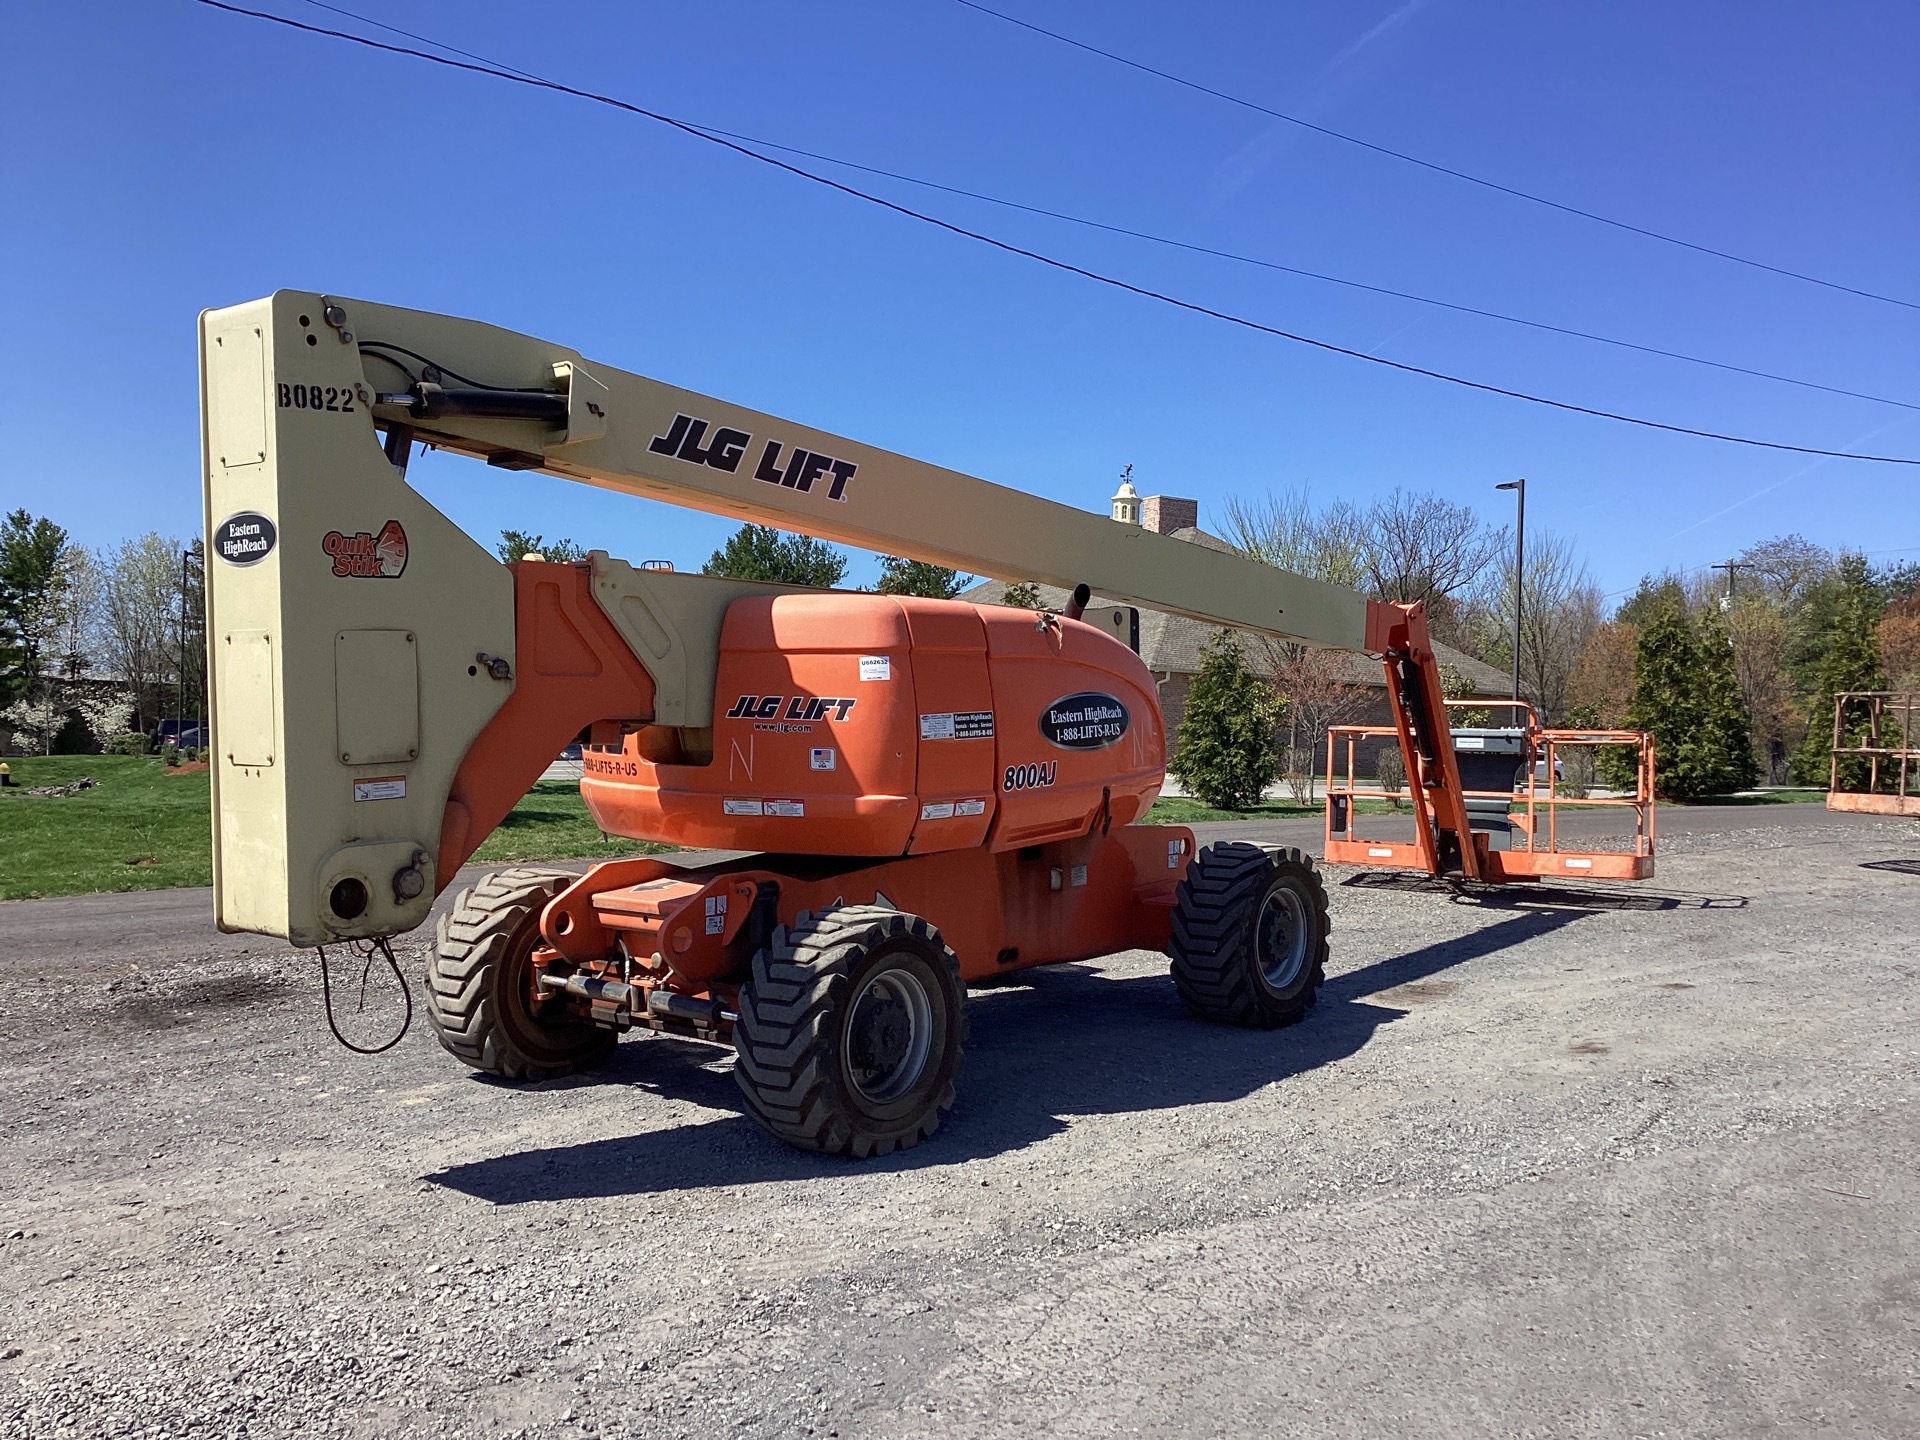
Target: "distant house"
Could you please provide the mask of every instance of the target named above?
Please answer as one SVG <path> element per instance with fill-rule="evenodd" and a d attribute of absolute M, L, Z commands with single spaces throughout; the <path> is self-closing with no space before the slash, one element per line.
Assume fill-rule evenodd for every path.
<path fill-rule="evenodd" d="M 1190 618 L 1144 608 L 1140 608 L 1139 655 L 1155 676 L 1170 741 L 1182 718 L 1192 677 L 1198 672 L 1202 647 L 1215 628 Z M 1114 522 L 1135 525 L 1222 553 L 1239 553 L 1229 542 L 1199 528 L 1197 500 L 1159 495 L 1140 497 L 1127 479 L 1110 502 Z M 1510 679 L 1499 670 L 1437 641 L 1433 647 L 1440 662 L 1457 672 L 1470 688 L 1467 698 L 1511 699 Z M 1368 688 L 1376 694 L 1349 724 L 1391 725 L 1384 669 L 1378 660 L 1356 651 L 1346 656 L 1346 679 L 1354 685 Z M 981 603 L 1002 603 L 1006 584 L 988 579 L 966 589 L 962 597 Z M 1272 670 L 1264 647 L 1246 636 L 1242 647 L 1252 668 L 1271 679 Z M 1065 607 L 1070 592 L 1043 584 L 1038 587 L 1040 607 L 1057 611 Z M 1325 771 L 1325 746 L 1319 746 L 1313 759 L 1316 771 Z M 1371 773 L 1371 753 L 1359 757 L 1360 772 Z M 1122 603 L 1096 595 L 1091 605 Z"/>

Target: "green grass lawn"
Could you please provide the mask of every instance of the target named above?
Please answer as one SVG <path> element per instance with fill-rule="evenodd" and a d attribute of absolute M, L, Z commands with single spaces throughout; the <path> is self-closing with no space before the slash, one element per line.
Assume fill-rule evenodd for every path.
<path fill-rule="evenodd" d="M 205 771 L 180 773 L 151 758 L 116 756 L 10 757 L 12 776 L 21 789 L 0 790 L 0 900 L 211 884 L 209 777 Z M 612 858 L 666 848 L 620 839 L 608 841 L 595 829 L 573 782 L 540 782 L 477 853 L 479 862 Z M 97 788 L 62 798 L 30 797 L 24 788 L 66 783 L 85 775 L 99 781 Z"/>
<path fill-rule="evenodd" d="M 1153 805 L 1145 818 L 1146 823 L 1189 824 L 1212 821 L 1317 817 L 1324 812 L 1320 804 L 1305 806 L 1279 801 L 1264 801 L 1246 810 L 1225 810 L 1212 808 L 1195 799 L 1163 795 Z M 1364 799 L 1355 801 L 1355 814 L 1392 814 L 1396 807 L 1385 801 Z"/>
<path fill-rule="evenodd" d="M 62 798 L 36 798 L 14 789 L 0 790 L 0 899 L 210 885 L 209 782 L 207 772 L 175 773 L 157 759 L 117 756 L 10 757 L 11 776 L 21 788 L 63 783 L 88 775 L 100 782 L 97 788 Z"/>
<path fill-rule="evenodd" d="M 1803 788 L 1799 789 L 1785 789 L 1763 793 L 1708 797 L 1686 802 L 1663 801 L 1662 804 L 1689 804 L 1719 806 L 1736 806 L 1812 803 L 1824 804 L 1828 793 L 1820 789 Z"/>
<path fill-rule="evenodd" d="M 476 853 L 474 863 L 579 859 L 607 859 L 666 851 L 671 847 L 617 837 L 607 838 L 596 828 L 580 796 L 576 780 L 538 781 Z"/>

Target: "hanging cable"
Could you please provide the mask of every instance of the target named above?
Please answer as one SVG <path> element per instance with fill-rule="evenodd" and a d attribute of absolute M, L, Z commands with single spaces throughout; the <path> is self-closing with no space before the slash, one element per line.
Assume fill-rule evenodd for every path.
<path fill-rule="evenodd" d="M 1521 391 L 1367 353 L 1263 323 L 1122 280 L 968 228 L 797 166 L 663 113 L 604 94 L 486 64 L 455 59 L 216 0 L 194 0 L 197 4 L 382 51 L 599 103 L 645 118 L 822 186 L 967 239 L 1129 293 L 1250 330 L 1383 367 L 1529 403 L 1654 430 L 1770 450 L 1875 463 L 1920 466 L 1920 458 L 1861 454 L 1734 435 L 1633 416 Z"/>
<path fill-rule="evenodd" d="M 383 1044 L 369 1047 L 350 1041 L 341 1030 L 336 1017 L 331 986 L 329 958 L 325 946 L 315 946 L 319 956 L 323 989 L 323 1003 L 328 1024 L 335 1038 L 344 1048 L 362 1055 L 381 1054 L 399 1044 L 408 1032 L 413 1018 L 413 1004 L 411 992 L 388 940 L 383 936 L 370 940 L 349 942 L 351 950 L 365 956 L 357 1012 L 365 1013 L 367 988 L 374 957 L 383 957 L 391 970 L 404 1002 L 404 1015 L 398 1032 Z"/>
<path fill-rule="evenodd" d="M 1396 289 L 1195 243 L 989 194 L 696 122 L 685 122 L 705 135 L 721 137 L 947 194 L 1200 255 L 1558 335 L 1829 394 L 1919 411 L 1920 404 L 1771 372 Z M 320 0 L 302 0 L 309 5 L 536 81 L 539 76 Z"/>
<path fill-rule="evenodd" d="M 955 0 L 962 6 L 1098 57 L 1304 129 L 1349 144 L 1474 185 L 1610 227 L 1740 265 L 1859 297 L 1920 311 L 1920 303 L 1845 284 L 1700 244 L 1528 192 L 1341 132 L 1073 38 L 971 0 Z"/>

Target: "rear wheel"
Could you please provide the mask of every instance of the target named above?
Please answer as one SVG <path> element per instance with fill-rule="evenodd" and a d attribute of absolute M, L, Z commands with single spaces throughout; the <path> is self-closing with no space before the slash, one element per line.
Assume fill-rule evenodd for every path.
<path fill-rule="evenodd" d="M 1255 1027 L 1272 1027 L 1295 1022 L 1311 1008 L 1324 975 L 1330 925 L 1326 891 L 1310 859 L 1294 848 L 1272 855 L 1250 844 L 1228 841 L 1203 848 L 1178 886 L 1170 949 L 1173 979 L 1184 1002 L 1195 1015 L 1212 1021 Z"/>
<path fill-rule="evenodd" d="M 881 907 L 848 905 L 813 915 L 803 912 L 791 926 L 782 926 L 753 960 L 751 980 L 740 991 L 734 1034 L 737 1080 L 751 1110 L 774 1134 L 798 1147 L 865 1158 L 910 1147 L 935 1132 L 953 1101 L 965 1036 L 964 998 L 956 957 L 926 920 Z"/>
<path fill-rule="evenodd" d="M 536 993 L 531 957 L 540 942 L 538 920 L 544 906 L 578 877 L 562 870 L 516 869 L 492 873 L 464 892 L 440 921 L 426 988 L 426 1012 L 438 1039 L 448 1052 L 473 1067 L 512 1080 L 541 1081 L 594 1067 L 611 1056 L 618 1036 L 566 1012 L 562 1002 Z"/>

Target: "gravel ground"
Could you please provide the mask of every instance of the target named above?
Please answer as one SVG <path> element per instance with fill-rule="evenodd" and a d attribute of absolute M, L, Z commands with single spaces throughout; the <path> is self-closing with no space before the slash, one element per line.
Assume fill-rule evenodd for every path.
<path fill-rule="evenodd" d="M 977 994 L 959 1110 L 927 1145 L 874 1165 L 786 1151 L 738 1114 L 725 1052 L 667 1038 L 632 1038 L 595 1078 L 519 1088 L 471 1077 L 418 1029 L 387 1056 L 349 1056 L 325 1032 L 312 961 L 245 936 L 148 943 L 140 897 L 0 906 L 13 944 L 0 975 L 0 1435 L 690 1436 L 1111 1434 L 1914 1435 L 1920 1425 L 1920 1256 L 1915 1135 L 1920 825 L 1779 806 L 1666 835 L 1657 879 L 1642 885 L 1461 897 L 1408 878 L 1330 870 L 1335 927 L 1329 985 L 1305 1023 L 1273 1034 L 1217 1030 L 1184 1017 L 1159 957 L 1131 953 Z M 394 1016 L 377 987 L 364 1034 Z"/>

